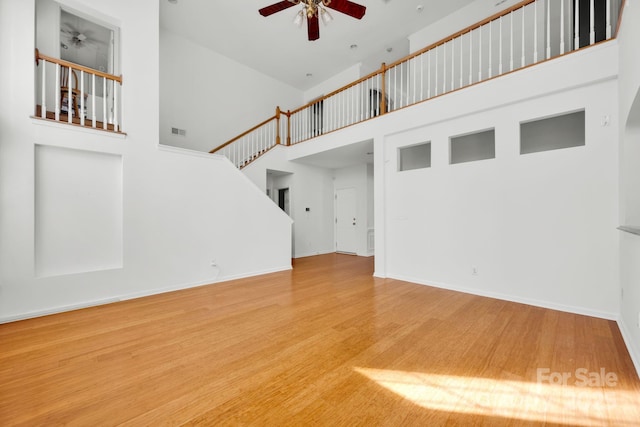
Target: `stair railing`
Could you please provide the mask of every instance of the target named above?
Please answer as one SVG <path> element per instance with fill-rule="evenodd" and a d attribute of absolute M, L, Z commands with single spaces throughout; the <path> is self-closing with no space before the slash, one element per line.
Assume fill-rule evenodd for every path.
<path fill-rule="evenodd" d="M 293 145 L 418 103 L 532 66 L 615 37 L 612 29 L 619 23 L 624 1 L 618 5 L 616 0 L 524 0 L 519 3 L 388 65 L 382 64 L 380 69 L 356 81 L 285 114 L 288 122 L 282 129 L 287 145 Z M 262 154 L 249 147 L 252 143 L 242 142 L 236 147 L 229 147 L 248 133 L 260 133 L 259 128 L 270 122 L 272 118 L 210 152 L 242 152 L 236 165 L 243 167 Z"/>
<path fill-rule="evenodd" d="M 281 119 L 282 114 L 279 107 L 276 107 L 275 115 L 271 117 L 209 152 L 219 154 L 226 156 L 236 167 L 240 168 L 244 167 L 277 145 L 281 144 L 282 127 L 285 123 Z"/>
<path fill-rule="evenodd" d="M 122 76 L 117 76 L 67 61 L 41 54 L 36 48 L 35 52 L 36 70 L 36 100 L 35 117 L 111 131 L 121 132 L 120 103 L 120 97 L 122 82 Z"/>

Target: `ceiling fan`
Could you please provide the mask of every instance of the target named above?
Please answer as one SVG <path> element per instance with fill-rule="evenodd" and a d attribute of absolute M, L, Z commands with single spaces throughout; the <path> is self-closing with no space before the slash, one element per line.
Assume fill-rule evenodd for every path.
<path fill-rule="evenodd" d="M 305 17 L 307 18 L 308 36 L 309 41 L 313 41 L 319 39 L 320 35 L 319 30 L 319 20 L 322 19 L 325 24 L 329 22 L 333 19 L 326 8 L 332 9 L 357 19 L 361 19 L 365 15 L 366 7 L 352 2 L 348 0 L 284 0 L 258 10 L 260 14 L 265 17 L 297 5 L 302 3 L 303 7 L 295 18 L 294 23 L 301 25 Z"/>
<path fill-rule="evenodd" d="M 78 48 L 81 48 L 87 45 L 97 47 L 97 40 L 92 39 L 82 32 L 78 31 L 71 26 L 67 23 L 65 23 L 63 28 L 61 28 L 61 33 L 68 41 L 70 45 L 63 44 L 62 45 L 66 50 L 69 45 Z"/>

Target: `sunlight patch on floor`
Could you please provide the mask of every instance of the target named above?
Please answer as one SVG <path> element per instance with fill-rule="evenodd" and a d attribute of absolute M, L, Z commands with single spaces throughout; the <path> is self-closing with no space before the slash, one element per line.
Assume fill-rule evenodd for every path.
<path fill-rule="evenodd" d="M 355 371 L 363 375 L 388 390 L 426 409 L 445 412 L 553 423 L 577 426 L 609 425 L 609 412 L 615 413 L 616 425 L 627 426 L 636 426 L 638 421 L 638 395 L 622 388 L 610 387 L 606 389 L 599 387 L 553 385 L 542 383 L 472 377 L 463 377 L 413 372 L 355 367 Z"/>

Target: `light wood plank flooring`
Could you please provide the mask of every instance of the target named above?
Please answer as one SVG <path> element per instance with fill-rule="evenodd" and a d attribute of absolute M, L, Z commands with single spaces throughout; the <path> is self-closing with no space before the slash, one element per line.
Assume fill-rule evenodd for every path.
<path fill-rule="evenodd" d="M 334 254 L 296 260 L 294 270 L 7 324 L 0 325 L 0 426 L 115 425 L 282 425 L 391 426 L 488 425 L 595 425 L 636 426 L 640 424 L 640 384 L 614 322 L 395 281 L 372 278 L 373 259 Z"/>

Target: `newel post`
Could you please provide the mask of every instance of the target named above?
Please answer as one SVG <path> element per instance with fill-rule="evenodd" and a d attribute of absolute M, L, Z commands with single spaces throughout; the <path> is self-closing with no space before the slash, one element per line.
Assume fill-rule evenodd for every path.
<path fill-rule="evenodd" d="M 276 109 L 276 115 L 275 113 L 276 121 L 276 145 L 280 145 L 281 144 L 280 127 L 280 121 L 281 111 L 279 106 L 277 106 Z"/>
<path fill-rule="evenodd" d="M 380 113 L 381 115 L 386 113 L 387 109 L 386 92 L 386 72 L 387 68 L 385 63 L 382 63 L 380 73 L 381 71 L 381 94 L 380 109 Z"/>

